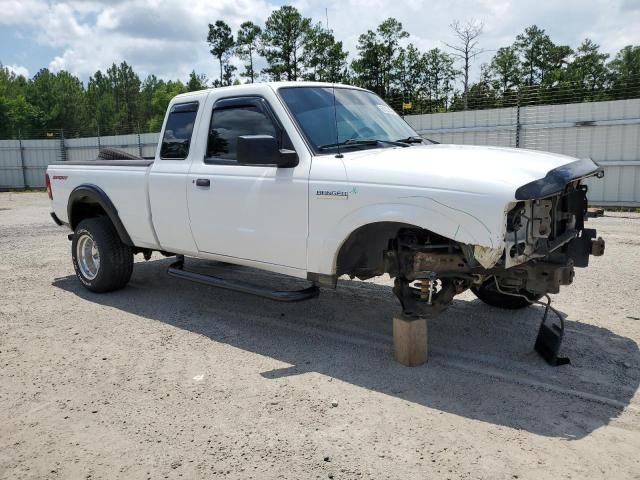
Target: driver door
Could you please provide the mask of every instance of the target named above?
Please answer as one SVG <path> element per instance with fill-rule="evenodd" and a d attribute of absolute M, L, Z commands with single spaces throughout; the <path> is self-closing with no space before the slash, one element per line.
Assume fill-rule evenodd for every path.
<path fill-rule="evenodd" d="M 243 135 L 270 135 L 278 139 L 280 148 L 293 149 L 288 136 L 265 98 L 256 96 L 246 96 L 212 100 L 206 152 L 203 159 L 194 159 L 187 183 L 187 196 L 191 230 L 199 251 L 214 254 L 306 270 L 306 246 L 308 223 L 308 166 L 300 165 L 290 168 L 260 165 L 242 165 L 237 162 L 237 138 Z"/>

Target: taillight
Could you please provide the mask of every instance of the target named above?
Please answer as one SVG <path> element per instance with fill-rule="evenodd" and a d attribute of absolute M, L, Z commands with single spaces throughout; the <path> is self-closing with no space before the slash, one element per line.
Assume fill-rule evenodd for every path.
<path fill-rule="evenodd" d="M 46 174 L 45 177 L 45 182 L 48 195 L 51 201 L 52 199 L 53 201 L 53 197 L 51 185 L 50 178 L 48 174 Z"/>

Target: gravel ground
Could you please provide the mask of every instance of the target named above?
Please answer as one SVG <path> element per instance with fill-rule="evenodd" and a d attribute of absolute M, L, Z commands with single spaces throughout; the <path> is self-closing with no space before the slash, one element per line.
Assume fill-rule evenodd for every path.
<path fill-rule="evenodd" d="M 592 260 L 591 268 L 577 271 L 576 282 L 554 298 L 554 305 L 568 316 L 563 354 L 570 356 L 573 365 L 550 368 L 532 350 L 542 310 L 536 306 L 516 313 L 489 308 L 466 292 L 446 313 L 429 323 L 430 360 L 424 367 L 406 368 L 392 362 L 391 318 L 399 309 L 387 282 L 341 282 L 337 291 L 323 291 L 319 299 L 297 304 L 281 304 L 173 279 L 164 274 L 169 261 L 157 256 L 136 265 L 129 287 L 103 296 L 86 292 L 74 278 L 66 232 L 51 222 L 45 193 L 1 193 L 0 198 L 0 416 L 0 478 L 35 478 L 255 478 L 417 479 L 434 478 L 548 479 L 573 478 L 640 478 L 639 352 L 640 326 L 640 214 L 611 214 L 589 221 L 608 241 L 606 256 Z M 266 285 L 293 283 L 276 275 L 218 263 L 190 260 L 197 268 Z"/>

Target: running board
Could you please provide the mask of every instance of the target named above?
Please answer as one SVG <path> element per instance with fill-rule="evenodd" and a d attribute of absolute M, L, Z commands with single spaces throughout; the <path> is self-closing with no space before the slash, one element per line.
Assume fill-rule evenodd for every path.
<path fill-rule="evenodd" d="M 319 288 L 314 285 L 304 289 L 293 291 L 282 291 L 272 290 L 245 283 L 232 280 L 226 280 L 219 277 L 186 271 L 183 269 L 184 261 L 184 257 L 179 256 L 177 261 L 169 266 L 167 272 L 172 277 L 188 280 L 206 285 L 253 295 L 276 301 L 285 302 L 298 302 L 314 298 L 319 295 Z"/>

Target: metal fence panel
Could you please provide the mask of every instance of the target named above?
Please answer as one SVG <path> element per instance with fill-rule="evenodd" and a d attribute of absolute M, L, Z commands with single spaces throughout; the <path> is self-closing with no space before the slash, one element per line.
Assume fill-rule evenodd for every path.
<path fill-rule="evenodd" d="M 600 163 L 605 167 L 605 177 L 602 179 L 588 179 L 586 182 L 589 187 L 589 196 L 591 204 L 615 206 L 640 206 L 640 161 L 632 162 L 604 162 Z"/>
<path fill-rule="evenodd" d="M 0 188 L 24 188 L 24 183 L 20 142 L 19 140 L 0 140 Z"/>
<path fill-rule="evenodd" d="M 0 140 L 0 189 L 40 188 L 44 187 L 44 175 L 49 164 L 59 161 L 90 161 L 96 159 L 101 149 L 109 147 L 116 148 L 135 155 L 150 158 L 155 156 L 159 133 L 147 133 L 112 136 L 73 138 L 34 139 L 20 140 Z"/>
<path fill-rule="evenodd" d="M 40 140 L 29 139 L 25 140 L 18 140 L 0 140 L 0 188 L 35 188 L 44 186 L 44 176 L 47 166 L 51 163 L 61 160 L 62 151 L 60 139 Z"/>
<path fill-rule="evenodd" d="M 605 167 L 605 179 L 593 179 L 586 181 L 590 188 L 590 200 L 591 204 L 618 206 L 640 206 L 640 99 L 624 100 L 571 104 L 530 106 L 474 111 L 443 113 L 405 116 L 405 120 L 424 137 L 443 143 L 451 143 L 516 147 L 554 152 L 580 158 L 590 157 Z"/>
<path fill-rule="evenodd" d="M 160 134 L 158 133 L 146 133 L 144 134 L 140 134 L 140 141 L 142 148 L 142 157 L 155 157 L 157 147 Z"/>
<path fill-rule="evenodd" d="M 150 158 L 155 156 L 159 133 L 146 133 L 142 134 L 135 134 L 112 136 L 92 137 L 65 139 L 65 148 L 68 161 L 89 161 L 97 158 L 100 149 L 107 148 L 115 148 L 139 156 Z"/>
<path fill-rule="evenodd" d="M 66 157 L 68 161 L 88 161 L 96 159 L 100 148 L 99 137 L 87 137 L 85 138 L 81 138 L 65 139 Z"/>
<path fill-rule="evenodd" d="M 141 151 L 139 141 L 139 136 L 136 134 L 131 134 L 129 135 L 121 135 L 100 137 L 100 143 L 102 148 L 108 147 L 109 148 L 115 148 L 140 157 Z"/>
<path fill-rule="evenodd" d="M 405 120 L 424 137 L 443 143 L 473 144 L 516 147 L 516 120 L 517 108 L 505 108 L 503 109 L 493 109 L 459 112 L 414 115 L 406 116 Z"/>
<path fill-rule="evenodd" d="M 63 155 L 61 141 L 60 139 L 53 139 L 49 140 L 22 140 L 26 187 L 44 187 L 44 178 L 47 166 L 50 164 L 61 160 Z"/>

